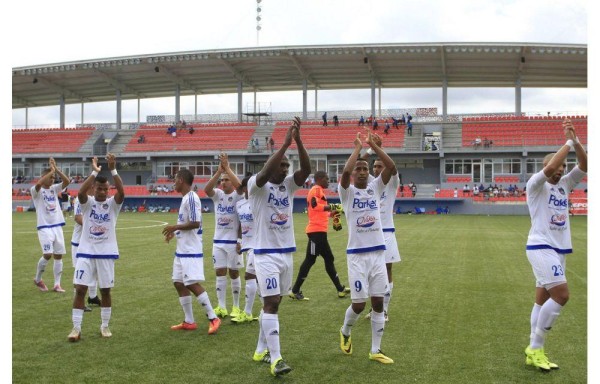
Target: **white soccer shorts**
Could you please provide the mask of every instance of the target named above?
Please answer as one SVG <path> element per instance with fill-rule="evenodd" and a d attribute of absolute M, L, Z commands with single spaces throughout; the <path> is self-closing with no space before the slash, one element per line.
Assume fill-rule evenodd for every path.
<path fill-rule="evenodd" d="M 104 259 L 86 258 L 78 257 L 73 282 L 74 284 L 79 285 L 92 286 L 96 284 L 96 278 L 98 282 L 98 286 L 100 289 L 107 288 L 114 288 L 114 265 L 115 259 Z"/>
<path fill-rule="evenodd" d="M 38 236 L 42 251 L 46 255 L 51 254 L 62 255 L 66 254 L 66 251 L 62 226 L 55 226 L 57 227 L 46 228 L 42 228 L 38 230 Z"/>
<path fill-rule="evenodd" d="M 385 293 L 388 280 L 384 252 L 382 249 L 377 251 L 355 254 L 347 254 L 348 276 L 352 302 L 358 302 L 356 303 L 366 302 L 368 297 L 383 297 Z"/>
<path fill-rule="evenodd" d="M 384 232 L 384 236 L 386 249 L 384 252 L 385 258 L 385 263 L 393 263 L 400 262 L 401 259 L 397 243 L 397 238 L 396 240 L 395 232 Z"/>
<path fill-rule="evenodd" d="M 532 267 L 536 282 L 536 287 L 544 287 L 545 289 L 549 289 L 567 282 L 566 277 L 566 255 L 558 253 L 552 249 L 539 249 L 535 250 L 526 250 L 527 257 Z"/>
<path fill-rule="evenodd" d="M 172 281 L 182 283 L 186 286 L 196 283 L 203 282 L 205 281 L 203 261 L 203 257 L 180 257 L 174 256 L 173 266 Z"/>
<path fill-rule="evenodd" d="M 246 273 L 256 275 L 255 263 L 254 261 L 255 257 L 253 249 L 249 249 L 246 253 L 245 251 L 246 257 Z"/>
<path fill-rule="evenodd" d="M 213 261 L 215 269 L 221 269 L 225 268 L 233 270 L 238 270 L 244 267 L 243 259 L 243 255 L 237 253 L 236 248 L 236 244 L 227 244 L 219 243 L 217 244 L 213 244 Z"/>
<path fill-rule="evenodd" d="M 281 296 L 286 295 L 291 291 L 292 286 L 293 262 L 292 253 L 274 253 L 272 254 L 265 254 L 255 255 L 254 260 L 257 280 L 260 291 L 260 296 L 265 297 L 279 295 Z"/>

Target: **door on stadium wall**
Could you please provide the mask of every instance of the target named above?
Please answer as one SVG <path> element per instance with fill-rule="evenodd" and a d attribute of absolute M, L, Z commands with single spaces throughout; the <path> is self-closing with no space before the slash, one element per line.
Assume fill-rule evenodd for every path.
<path fill-rule="evenodd" d="M 481 162 L 477 160 L 474 160 L 472 164 L 472 174 L 473 184 L 477 184 L 481 183 Z"/>
<path fill-rule="evenodd" d="M 472 163 L 472 175 L 473 183 L 477 184 L 478 183 L 491 183 L 493 179 L 493 163 L 491 159 L 484 159 L 482 160 L 474 159 Z"/>

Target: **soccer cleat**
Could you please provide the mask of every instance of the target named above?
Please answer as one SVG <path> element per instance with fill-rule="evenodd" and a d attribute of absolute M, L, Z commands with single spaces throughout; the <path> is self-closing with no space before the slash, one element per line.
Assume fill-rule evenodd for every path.
<path fill-rule="evenodd" d="M 214 308 L 214 311 L 217 316 L 222 318 L 227 317 L 228 313 L 226 309 L 218 306 Z"/>
<path fill-rule="evenodd" d="M 242 312 L 239 307 L 234 306 L 231 311 L 230 313 L 230 317 L 233 318 L 238 317 Z"/>
<path fill-rule="evenodd" d="M 208 333 L 209 335 L 216 334 L 221 324 L 221 319 L 218 317 L 213 318 L 215 319 L 209 319 L 209 324 Z"/>
<path fill-rule="evenodd" d="M 112 334 L 108 326 L 104 327 L 105 326 L 101 326 L 100 330 L 102 338 L 108 338 L 112 337 Z"/>
<path fill-rule="evenodd" d="M 384 316 L 385 322 L 388 322 L 389 320 L 387 311 L 384 311 Z"/>
<path fill-rule="evenodd" d="M 532 365 L 536 367 L 545 372 L 546 372 L 552 369 L 559 369 L 558 365 L 549 361 L 547 356 L 545 353 L 543 348 L 533 349 L 528 346 L 525 350 L 526 360 L 526 365 Z"/>
<path fill-rule="evenodd" d="M 289 297 L 293 300 L 303 301 L 307 301 L 310 299 L 306 297 L 305 297 L 301 291 L 300 291 L 297 293 L 290 292 L 289 295 Z"/>
<path fill-rule="evenodd" d="M 340 330 L 340 347 L 343 353 L 348 355 L 352 354 L 353 349 L 352 346 L 351 336 L 345 336 L 342 332 L 341 327 Z"/>
<path fill-rule="evenodd" d="M 251 322 L 252 321 L 256 319 L 251 315 L 246 314 L 248 313 L 242 311 L 237 317 L 232 317 L 231 321 L 237 323 Z"/>
<path fill-rule="evenodd" d="M 278 359 L 273 363 L 271 365 L 270 371 L 273 376 L 278 376 L 283 375 L 289 373 L 292 369 L 290 366 L 285 363 L 281 357 Z"/>
<path fill-rule="evenodd" d="M 74 327 L 68 336 L 68 341 L 72 342 L 76 342 L 80 340 L 81 336 L 81 332 L 80 329 L 75 328 Z"/>
<path fill-rule="evenodd" d="M 101 304 L 101 302 L 98 296 L 96 296 L 92 298 L 88 296 L 87 303 L 90 305 L 96 305 L 100 306 Z"/>
<path fill-rule="evenodd" d="M 195 330 L 197 329 L 197 325 L 194 321 L 194 323 L 188 323 L 184 321 L 184 322 L 181 323 L 176 325 L 170 326 L 171 330 Z"/>
<path fill-rule="evenodd" d="M 34 281 L 34 285 L 36 285 L 39 289 L 39 290 L 43 292 L 47 292 L 48 290 L 47 286 L 44 284 L 43 280 L 41 280 L 38 282 L 35 281 L 35 278 Z"/>
<path fill-rule="evenodd" d="M 65 291 L 60 285 L 56 285 L 53 287 L 53 291 L 56 292 L 60 293 L 64 293 Z"/>
<path fill-rule="evenodd" d="M 343 286 L 343 290 L 338 292 L 338 297 L 341 298 L 345 298 L 350 292 L 350 288 L 344 287 Z"/>
<path fill-rule="evenodd" d="M 92 310 L 93 309 L 87 306 L 84 306 L 84 312 L 91 312 Z"/>
<path fill-rule="evenodd" d="M 369 353 L 369 359 L 372 360 L 379 362 L 383 364 L 392 364 L 395 362 L 390 358 L 386 356 L 385 356 L 381 350 L 379 350 L 375 353 Z"/>
<path fill-rule="evenodd" d="M 259 362 L 270 363 L 271 361 L 270 353 L 266 348 L 264 351 L 260 353 L 255 351 L 252 359 L 254 360 L 252 361 Z"/>

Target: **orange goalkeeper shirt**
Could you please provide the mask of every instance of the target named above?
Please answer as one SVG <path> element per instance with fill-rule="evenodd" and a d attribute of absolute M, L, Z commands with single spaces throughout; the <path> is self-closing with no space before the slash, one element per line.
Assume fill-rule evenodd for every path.
<path fill-rule="evenodd" d="M 327 232 L 328 228 L 328 221 L 330 212 L 323 209 L 328 204 L 325 195 L 324 190 L 320 185 L 315 185 L 310 190 L 307 196 L 308 216 L 308 224 L 305 231 L 306 233 L 321 232 Z"/>

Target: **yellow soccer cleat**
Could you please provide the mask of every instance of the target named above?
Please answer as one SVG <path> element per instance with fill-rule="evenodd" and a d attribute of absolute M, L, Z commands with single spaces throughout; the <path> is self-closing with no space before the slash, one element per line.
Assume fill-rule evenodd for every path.
<path fill-rule="evenodd" d="M 383 354 L 384 353 L 380 350 L 379 350 L 375 353 L 369 353 L 369 359 L 372 360 L 379 362 L 383 364 L 393 364 L 394 362 L 392 359 Z"/>
<path fill-rule="evenodd" d="M 352 354 L 353 349 L 352 346 L 351 335 L 347 336 L 343 334 L 341 328 L 340 329 L 340 347 L 343 353 L 348 355 Z"/>
<path fill-rule="evenodd" d="M 278 359 L 273 363 L 271 365 L 270 371 L 273 376 L 280 376 L 288 373 L 293 369 L 288 365 L 287 365 L 281 357 Z"/>
<path fill-rule="evenodd" d="M 531 365 L 538 368 L 544 372 L 546 372 L 552 369 L 559 369 L 559 366 L 557 364 L 550 362 L 546 354 L 545 353 L 543 348 L 533 349 L 528 346 L 525 350 L 526 360 L 526 365 Z"/>
<path fill-rule="evenodd" d="M 271 362 L 270 353 L 266 348 L 263 352 L 255 352 L 253 356 L 253 361 L 258 362 L 270 363 Z"/>

